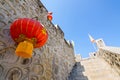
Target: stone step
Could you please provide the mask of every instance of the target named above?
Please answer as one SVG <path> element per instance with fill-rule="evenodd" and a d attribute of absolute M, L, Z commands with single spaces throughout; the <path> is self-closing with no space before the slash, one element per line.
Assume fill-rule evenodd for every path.
<path fill-rule="evenodd" d="M 75 66 L 73 68 L 71 75 L 69 76 L 69 80 L 120 80 L 120 76 L 111 68 L 112 67 L 108 65 L 104 60 L 97 58 L 92 59 L 91 57 L 91 59 L 80 61 L 82 62 L 76 62 Z"/>

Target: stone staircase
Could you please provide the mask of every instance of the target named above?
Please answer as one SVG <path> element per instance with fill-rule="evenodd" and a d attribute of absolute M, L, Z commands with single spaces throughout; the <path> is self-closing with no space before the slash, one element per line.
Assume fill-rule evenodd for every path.
<path fill-rule="evenodd" d="M 68 76 L 68 80 L 120 80 L 120 76 L 115 72 L 117 71 L 112 70 L 114 69 L 110 67 L 112 66 L 109 66 L 107 62 L 104 61 L 104 60 L 97 57 L 98 58 L 93 58 L 83 59 L 82 61 L 78 62 L 77 61 L 73 68 L 71 72 L 69 78 Z"/>
<path fill-rule="evenodd" d="M 68 80 L 88 80 L 87 76 L 84 76 L 83 71 L 84 73 L 84 68 L 81 64 L 80 62 L 76 62 L 76 63 L 73 68 L 71 74 L 70 72 L 70 77 L 69 75 Z"/>

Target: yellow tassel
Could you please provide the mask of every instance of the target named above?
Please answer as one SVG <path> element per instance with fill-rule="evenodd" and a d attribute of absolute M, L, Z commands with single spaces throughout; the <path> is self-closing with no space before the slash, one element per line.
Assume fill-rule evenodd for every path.
<path fill-rule="evenodd" d="M 31 42 L 27 41 L 23 41 L 22 43 L 21 41 L 16 49 L 15 54 L 16 52 L 16 56 L 17 55 L 24 58 L 31 58 L 32 56 L 33 48 L 33 44 Z"/>

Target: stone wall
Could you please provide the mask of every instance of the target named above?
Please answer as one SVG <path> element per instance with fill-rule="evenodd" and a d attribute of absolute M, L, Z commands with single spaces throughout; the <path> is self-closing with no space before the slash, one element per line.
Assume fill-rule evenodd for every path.
<path fill-rule="evenodd" d="M 119 53 L 115 53 L 120 51 L 120 49 L 119 48 L 107 47 L 101 47 L 98 52 L 94 52 L 90 53 L 90 57 L 88 58 L 82 58 L 82 60 L 80 56 L 81 55 L 77 56 L 77 61 L 72 70 L 69 76 L 68 80 L 120 80 L 120 74 L 118 74 L 120 69 L 119 69 L 120 67 L 119 66 L 120 60 L 119 62 L 120 57 L 119 59 L 120 56 Z"/>
<path fill-rule="evenodd" d="M 99 50 L 97 56 L 101 57 L 102 58 L 111 65 L 112 68 L 116 70 L 116 72 L 118 72 L 120 76 L 120 48 L 118 47 L 111 47 L 105 46 L 107 47 L 103 47 L 99 48 Z"/>
<path fill-rule="evenodd" d="M 53 25 L 50 21 L 47 20 L 47 10 L 39 0 L 0 0 L 0 80 L 65 80 L 72 69 L 73 65 L 75 64 L 74 49 L 72 44 L 64 39 L 64 34 L 60 27 L 58 26 Z M 29 59 L 24 59 L 19 57 L 15 55 L 15 52 L 16 46 L 14 42 L 11 38 L 9 32 L 10 25 L 15 19 L 19 18 L 23 18 L 25 17 L 29 18 L 33 18 L 37 17 L 39 21 L 43 24 L 48 31 L 49 37 L 47 42 L 43 47 L 36 49 L 34 49 L 33 53 L 33 57 Z"/>
<path fill-rule="evenodd" d="M 81 55 L 80 54 L 76 54 L 75 56 L 75 60 L 76 62 L 80 62 L 82 59 Z"/>

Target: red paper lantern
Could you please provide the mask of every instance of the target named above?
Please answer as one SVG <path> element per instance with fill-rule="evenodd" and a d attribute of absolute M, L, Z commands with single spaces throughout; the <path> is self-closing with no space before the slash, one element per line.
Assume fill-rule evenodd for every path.
<path fill-rule="evenodd" d="M 47 19 L 51 21 L 53 17 L 52 16 L 52 12 L 48 12 L 47 17 Z"/>
<path fill-rule="evenodd" d="M 27 18 L 21 18 L 16 20 L 11 24 L 10 28 L 10 32 L 11 36 L 16 43 L 18 43 L 18 47 L 17 47 L 15 52 L 16 52 L 17 55 L 22 57 L 24 58 L 28 58 L 32 57 L 32 52 L 33 48 L 38 48 L 43 46 L 46 42 L 48 38 L 48 34 L 44 26 L 39 22 L 35 20 Z"/>

